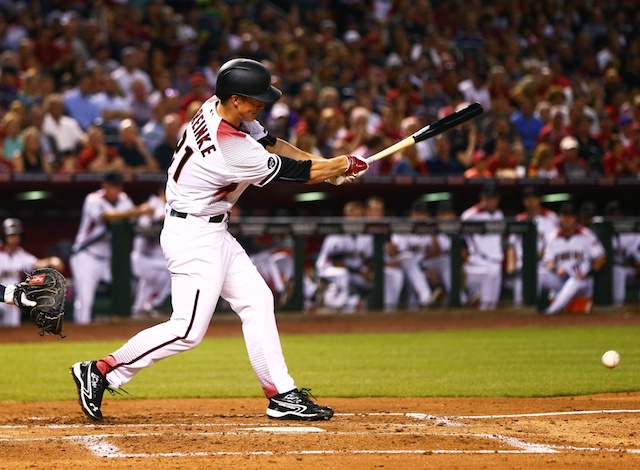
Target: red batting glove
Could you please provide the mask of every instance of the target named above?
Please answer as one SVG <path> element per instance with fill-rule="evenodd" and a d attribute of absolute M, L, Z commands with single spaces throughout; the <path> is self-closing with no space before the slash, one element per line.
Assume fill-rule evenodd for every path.
<path fill-rule="evenodd" d="M 359 174 L 368 171 L 369 165 L 365 159 L 361 156 L 357 155 L 346 155 L 348 162 L 348 166 L 345 172 L 346 176 L 358 175 Z"/>

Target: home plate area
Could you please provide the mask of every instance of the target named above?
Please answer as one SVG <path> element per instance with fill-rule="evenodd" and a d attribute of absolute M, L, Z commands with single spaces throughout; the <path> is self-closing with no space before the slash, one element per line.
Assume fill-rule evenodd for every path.
<path fill-rule="evenodd" d="M 636 435 L 640 422 L 639 396 L 635 393 L 589 397 L 559 397 L 544 399 L 373 399 L 328 399 L 337 411 L 331 421 L 301 422 L 269 420 L 264 414 L 264 400 L 242 399 L 242 406 L 227 406 L 234 400 L 112 400 L 107 403 L 107 417 L 103 423 L 91 424 L 78 412 L 77 403 L 55 402 L 44 404 L 11 403 L 0 412 L 0 451 L 3 468 L 66 468 L 89 465 L 93 468 L 271 468 L 422 468 L 452 465 L 462 468 L 478 466 L 479 462 L 492 468 L 565 465 L 583 467 L 590 465 L 624 468 L 640 468 L 640 442 Z M 17 417 L 18 407 L 29 413 Z"/>
<path fill-rule="evenodd" d="M 140 417 L 109 420 L 97 426 L 67 416 L 52 420 L 33 417 L 0 426 L 0 448 L 8 469 L 19 462 L 25 463 L 25 456 L 37 449 L 47 448 L 50 461 L 57 455 L 77 461 L 99 461 L 111 465 L 137 460 L 143 468 L 151 468 L 159 462 L 169 467 L 199 468 L 207 457 L 214 458 L 218 465 L 235 465 L 225 459 L 244 459 L 245 467 L 257 467 L 270 462 L 270 468 L 286 468 L 292 464 L 284 458 L 294 458 L 297 466 L 302 468 L 332 461 L 346 468 L 366 467 L 374 462 L 386 462 L 387 466 L 435 464 L 434 458 L 491 455 L 511 458 L 502 462 L 505 466 L 536 461 L 512 459 L 516 456 L 546 458 L 545 462 L 564 462 L 566 457 L 573 456 L 583 463 L 609 456 L 608 464 L 636 466 L 640 463 L 640 445 L 634 435 L 639 423 L 640 409 L 622 409 L 446 416 L 430 415 L 419 411 L 395 412 L 337 413 L 331 421 L 308 423 L 270 421 L 261 414 L 236 414 L 181 416 L 175 414 L 137 421 Z M 335 460 L 340 457 L 352 457 L 346 460 Z"/>

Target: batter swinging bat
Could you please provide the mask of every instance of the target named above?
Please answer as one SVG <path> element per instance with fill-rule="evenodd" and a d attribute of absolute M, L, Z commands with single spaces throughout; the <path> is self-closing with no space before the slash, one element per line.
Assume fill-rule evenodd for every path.
<path fill-rule="evenodd" d="M 388 156 L 398 151 L 425 140 L 436 136 L 448 130 L 472 119 L 483 113 L 483 108 L 480 103 L 476 102 L 464 108 L 426 126 L 411 135 L 391 146 L 373 155 L 369 156 L 366 160 L 369 164 Z"/>

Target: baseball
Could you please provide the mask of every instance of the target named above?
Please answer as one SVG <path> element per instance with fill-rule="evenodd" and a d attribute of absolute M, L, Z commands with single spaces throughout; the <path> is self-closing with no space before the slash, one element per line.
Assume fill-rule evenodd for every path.
<path fill-rule="evenodd" d="M 614 368 L 618 365 L 620 361 L 620 357 L 619 353 L 614 350 L 609 350 L 602 355 L 601 361 L 604 366 L 608 368 Z"/>

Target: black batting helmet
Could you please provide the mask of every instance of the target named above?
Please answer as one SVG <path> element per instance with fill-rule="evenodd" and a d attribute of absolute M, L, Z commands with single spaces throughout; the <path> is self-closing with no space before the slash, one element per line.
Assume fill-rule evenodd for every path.
<path fill-rule="evenodd" d="M 22 236 L 24 232 L 23 225 L 19 219 L 15 218 L 8 218 L 3 221 L 2 226 L 2 241 L 6 243 L 6 237 L 9 235 L 17 234 Z"/>
<path fill-rule="evenodd" d="M 219 70 L 216 83 L 216 95 L 222 100 L 226 99 L 235 94 L 252 98 L 264 102 L 273 102 L 278 100 L 281 96 L 282 92 L 271 85 L 271 75 L 265 66 L 255 60 L 243 58 L 238 58 L 226 62 Z"/>

